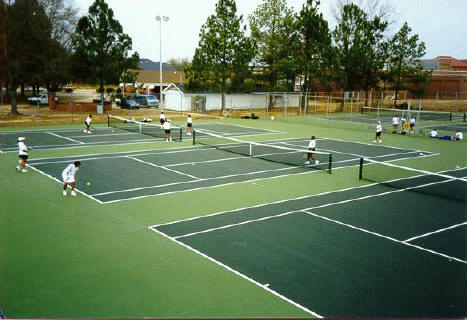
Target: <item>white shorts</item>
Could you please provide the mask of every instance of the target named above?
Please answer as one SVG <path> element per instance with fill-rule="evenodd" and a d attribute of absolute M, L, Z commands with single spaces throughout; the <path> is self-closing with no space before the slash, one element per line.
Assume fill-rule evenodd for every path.
<path fill-rule="evenodd" d="M 74 176 L 72 176 L 62 175 L 63 182 L 68 184 L 69 183 L 74 183 L 75 181 L 75 180 Z"/>

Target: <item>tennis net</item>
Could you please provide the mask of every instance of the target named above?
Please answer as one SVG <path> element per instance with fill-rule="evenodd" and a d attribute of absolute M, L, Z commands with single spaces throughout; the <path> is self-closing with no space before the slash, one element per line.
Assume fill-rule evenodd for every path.
<path fill-rule="evenodd" d="M 452 112 L 436 111 L 411 110 L 405 109 L 382 108 L 368 107 L 363 107 L 361 112 L 366 115 L 374 117 L 376 119 L 389 119 L 393 117 L 403 117 L 407 119 L 414 115 L 417 119 L 429 121 L 453 121 L 453 116 Z"/>
<path fill-rule="evenodd" d="M 117 128 L 122 130 L 134 132 L 147 135 L 158 138 L 165 138 L 165 132 L 159 124 L 143 122 L 134 120 L 127 119 L 115 116 L 108 115 L 108 126 L 110 127 Z M 171 131 L 171 136 L 172 140 L 178 141 L 182 141 L 182 137 L 183 129 L 180 127 L 172 126 Z"/>
<path fill-rule="evenodd" d="M 305 149 L 290 148 L 288 147 L 262 143 L 246 141 L 231 137 L 223 136 L 199 129 L 194 131 L 193 138 L 193 144 L 198 144 L 208 146 L 223 151 L 243 155 L 249 157 L 292 166 L 309 168 L 319 170 L 324 170 L 331 174 L 332 166 L 332 161 L 333 157 L 331 153 L 315 151 L 313 151 L 313 159 L 308 159 L 309 150 Z"/>
<path fill-rule="evenodd" d="M 362 158 L 360 162 L 360 179 L 378 183 L 390 187 L 429 195 L 463 202 L 467 202 L 467 172 L 467 168 L 458 169 L 443 173 L 438 173 L 401 166 L 385 162 L 380 162 L 370 159 Z"/>

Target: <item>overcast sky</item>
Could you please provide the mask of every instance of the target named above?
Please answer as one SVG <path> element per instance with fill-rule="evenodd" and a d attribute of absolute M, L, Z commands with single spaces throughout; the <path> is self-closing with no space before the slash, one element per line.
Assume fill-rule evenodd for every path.
<path fill-rule="evenodd" d="M 169 22 L 163 24 L 162 30 L 163 52 L 162 60 L 166 61 L 171 58 L 192 58 L 199 39 L 199 31 L 209 15 L 214 13 L 216 0 L 107 0 L 108 4 L 114 11 L 124 30 L 133 40 L 133 49 L 139 52 L 141 58 L 148 58 L 154 61 L 159 61 L 159 25 L 155 20 L 156 15 L 164 15 L 170 17 Z M 467 59 L 467 0 L 385 0 L 391 3 L 398 13 L 395 18 L 396 22 L 392 29 L 398 30 L 404 21 L 407 21 L 413 32 L 417 33 L 426 45 L 426 58 L 433 58 L 439 55 L 448 55 L 458 58 Z M 238 12 L 246 18 L 263 0 L 236 0 Z M 321 0 L 321 10 L 332 27 L 335 25 L 331 13 L 331 8 L 335 0 Z M 76 5 L 81 9 L 82 14 L 86 14 L 89 7 L 95 0 L 74 0 Z M 288 0 L 288 4 L 298 12 L 305 0 Z"/>

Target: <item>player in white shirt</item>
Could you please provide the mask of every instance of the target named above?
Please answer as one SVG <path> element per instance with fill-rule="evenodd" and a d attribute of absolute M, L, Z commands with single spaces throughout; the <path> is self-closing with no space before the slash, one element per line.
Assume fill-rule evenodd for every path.
<path fill-rule="evenodd" d="M 396 132 L 398 130 L 399 122 L 399 118 L 395 116 L 394 118 L 393 116 L 392 122 L 393 128 L 393 132 Z"/>
<path fill-rule="evenodd" d="M 166 117 L 163 111 L 162 113 L 161 111 L 160 116 L 160 121 L 161 127 L 166 121 Z"/>
<path fill-rule="evenodd" d="M 30 149 L 25 143 L 26 138 L 24 137 L 20 137 L 17 139 L 18 143 L 18 149 L 20 162 L 19 166 L 16 167 L 17 170 L 23 173 L 26 173 L 27 171 L 25 168 L 28 157 L 28 153 Z"/>
<path fill-rule="evenodd" d="M 162 127 L 165 132 L 166 139 L 167 143 L 168 141 L 172 141 L 171 136 L 171 126 L 170 121 L 169 119 L 165 119 L 167 120 L 163 123 Z"/>
<path fill-rule="evenodd" d="M 308 149 L 312 152 L 308 152 L 307 156 L 307 160 L 304 164 L 309 165 L 311 162 L 312 160 L 317 166 L 319 163 L 319 161 L 315 159 L 313 151 L 316 151 L 316 140 L 315 136 L 312 136 L 310 142 L 309 140 Z"/>
<path fill-rule="evenodd" d="M 409 120 L 410 127 L 410 131 L 413 135 L 415 129 L 416 121 L 415 116 L 412 115 L 410 119 Z"/>
<path fill-rule="evenodd" d="M 463 133 L 461 131 L 457 131 L 452 138 L 452 140 L 456 141 L 460 141 L 463 140 Z"/>
<path fill-rule="evenodd" d="M 92 118 L 92 114 L 91 114 L 86 118 L 85 123 L 86 127 L 84 131 L 84 133 L 91 134 L 91 126 Z"/>
<path fill-rule="evenodd" d="M 382 136 L 382 126 L 381 121 L 378 121 L 377 124 L 376 129 L 376 133 L 375 140 L 372 142 L 382 143 L 381 134 Z"/>
<path fill-rule="evenodd" d="M 72 189 L 71 194 L 72 196 L 76 196 L 75 188 L 76 176 L 75 178 L 76 173 L 80 167 L 80 161 L 74 161 L 76 162 L 70 164 L 66 167 L 62 173 L 62 178 L 64 183 L 63 192 L 63 196 L 67 196 L 67 189 L 68 185 L 70 185 Z"/>
<path fill-rule="evenodd" d="M 193 121 L 191 115 L 188 115 L 187 122 L 187 135 L 192 135 L 192 131 Z"/>
<path fill-rule="evenodd" d="M 432 138 L 438 138 L 438 133 L 436 129 L 434 129 L 430 132 L 429 137 Z"/>

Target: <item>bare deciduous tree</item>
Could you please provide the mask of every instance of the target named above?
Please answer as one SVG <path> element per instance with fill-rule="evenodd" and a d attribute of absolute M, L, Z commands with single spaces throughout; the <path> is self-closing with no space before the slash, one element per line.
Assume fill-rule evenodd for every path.
<path fill-rule="evenodd" d="M 335 0 L 333 4 L 331 4 L 331 11 L 336 22 L 339 23 L 342 16 L 343 7 L 353 2 L 356 5 L 366 13 L 371 20 L 377 17 L 383 22 L 387 22 L 389 26 L 393 25 L 396 22 L 397 12 L 396 8 L 387 0 Z"/>
<path fill-rule="evenodd" d="M 72 37 L 76 29 L 79 16 L 79 9 L 75 7 L 72 0 L 38 0 L 39 4 L 43 7 L 47 15 L 52 26 L 52 39 L 57 40 L 64 48 L 71 49 Z"/>

